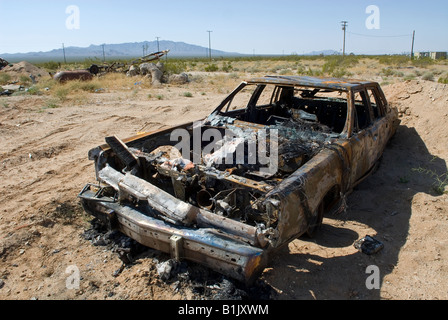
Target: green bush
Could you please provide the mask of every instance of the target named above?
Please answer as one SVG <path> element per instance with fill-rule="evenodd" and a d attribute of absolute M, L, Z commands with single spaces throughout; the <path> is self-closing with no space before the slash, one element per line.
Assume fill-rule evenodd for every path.
<path fill-rule="evenodd" d="M 222 69 L 224 72 L 228 72 L 227 73 L 233 70 L 233 68 L 230 61 L 229 62 L 225 62 L 224 60 Z"/>
<path fill-rule="evenodd" d="M 167 73 L 169 75 L 175 74 L 179 74 L 187 71 L 187 64 L 185 61 L 179 60 L 170 60 L 164 65 L 165 73 Z"/>
<path fill-rule="evenodd" d="M 214 64 L 209 64 L 203 69 L 207 72 L 215 72 L 219 70 L 219 68 Z"/>
<path fill-rule="evenodd" d="M 448 84 L 448 75 L 447 73 L 444 77 L 440 77 L 438 80 L 438 82 L 444 84 Z"/>
<path fill-rule="evenodd" d="M 423 58 L 417 59 L 412 60 L 412 64 L 417 67 L 420 67 L 425 68 L 429 66 L 434 64 L 435 62 L 434 60 L 428 57 Z"/>
<path fill-rule="evenodd" d="M 379 63 L 387 65 L 401 66 L 406 65 L 409 63 L 410 59 L 410 57 L 406 55 L 385 55 L 377 57 Z"/>
<path fill-rule="evenodd" d="M 61 63 L 53 61 L 48 61 L 50 62 L 46 62 L 39 64 L 36 65 L 39 66 L 40 66 L 48 70 L 49 71 L 55 71 L 59 68 L 61 67 Z"/>

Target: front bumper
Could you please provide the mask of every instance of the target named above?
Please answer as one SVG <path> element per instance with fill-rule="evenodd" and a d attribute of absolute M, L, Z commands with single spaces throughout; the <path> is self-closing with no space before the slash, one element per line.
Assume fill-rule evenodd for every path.
<path fill-rule="evenodd" d="M 186 259 L 206 266 L 218 272 L 246 283 L 250 284 L 261 275 L 267 263 L 267 251 L 251 245 L 237 236 L 232 235 L 216 228 L 205 227 L 201 228 L 179 226 L 144 214 L 141 209 L 130 204 L 120 203 L 117 200 L 100 195 L 87 185 L 78 195 L 86 212 L 96 217 L 106 223 L 110 229 L 118 230 L 141 244 L 169 254 L 176 259 Z"/>

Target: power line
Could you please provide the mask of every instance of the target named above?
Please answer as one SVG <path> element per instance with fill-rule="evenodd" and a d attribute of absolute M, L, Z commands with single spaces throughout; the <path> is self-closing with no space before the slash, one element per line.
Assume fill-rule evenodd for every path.
<path fill-rule="evenodd" d="M 411 37 L 412 35 L 413 34 L 401 35 L 388 35 L 384 36 L 376 35 L 370 35 L 355 33 L 351 32 L 347 32 L 348 34 L 353 35 L 367 37 L 384 38 L 388 38 L 405 37 Z"/>

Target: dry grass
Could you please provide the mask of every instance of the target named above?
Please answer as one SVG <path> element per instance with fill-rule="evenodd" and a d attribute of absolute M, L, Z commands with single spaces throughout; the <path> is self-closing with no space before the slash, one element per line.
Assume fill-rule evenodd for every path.
<path fill-rule="evenodd" d="M 404 57 L 390 57 L 348 56 L 344 58 L 336 56 L 327 57 L 289 57 L 274 59 L 265 58 L 217 60 L 212 62 L 205 60 L 176 60 L 170 61 L 165 65 L 170 73 L 175 73 L 185 72 L 189 74 L 190 82 L 181 86 L 186 92 L 190 92 L 194 95 L 204 95 L 206 91 L 227 94 L 231 92 L 241 81 L 249 78 L 267 75 L 303 75 L 343 77 L 368 79 L 382 83 L 392 83 L 409 79 L 419 79 L 444 82 L 448 73 L 448 61 L 429 62 L 429 61 L 412 62 Z M 104 92 L 126 92 L 122 99 L 135 99 L 142 96 L 146 99 L 153 100 L 153 99 L 162 100 L 167 99 L 171 85 L 165 85 L 160 90 L 152 87 L 149 80 L 143 76 L 129 77 L 122 73 L 109 73 L 88 81 L 70 81 L 66 83 L 59 83 L 51 79 L 43 80 L 29 88 L 27 92 L 22 94 L 34 94 L 41 95 L 56 105 L 67 104 L 88 103 L 86 93 L 100 94 Z M 214 72 L 206 71 L 212 64 L 216 67 Z M 8 79 L 0 79 L 6 83 Z"/>

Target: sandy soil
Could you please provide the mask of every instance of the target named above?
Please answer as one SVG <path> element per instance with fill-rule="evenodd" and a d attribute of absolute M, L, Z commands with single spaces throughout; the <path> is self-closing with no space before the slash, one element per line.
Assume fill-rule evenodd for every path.
<path fill-rule="evenodd" d="M 45 96 L 24 96 L 1 97 L 0 116 L 0 204 L 0 299 L 144 299 L 165 300 L 220 299 L 219 291 L 232 292 L 223 298 L 258 298 L 278 300 L 313 299 L 448 299 L 448 241 L 446 237 L 448 226 L 448 195 L 437 192 L 437 183 L 446 178 L 448 153 L 448 133 L 446 126 L 448 119 L 448 89 L 446 85 L 423 81 L 410 81 L 390 85 L 383 88 L 390 102 L 399 108 L 402 122 L 396 135 L 387 148 L 378 171 L 355 189 L 348 199 L 348 211 L 337 216 L 326 216 L 321 232 L 313 239 L 297 239 L 280 252 L 252 289 L 232 285 L 198 266 L 189 263 L 183 265 L 187 279 L 178 278 L 164 282 L 157 274 L 157 263 L 167 260 L 166 256 L 153 250 L 145 250 L 135 257 L 134 263 L 117 272 L 123 264 L 117 253 L 106 245 L 95 245 L 83 235 L 91 226 L 91 218 L 84 214 L 76 197 L 86 183 L 95 181 L 93 165 L 87 158 L 88 149 L 104 143 L 104 137 L 114 134 L 123 138 L 139 132 L 157 129 L 198 119 L 207 115 L 227 95 L 211 89 L 185 86 L 165 86 L 157 89 L 142 89 L 138 93 L 109 91 L 87 94 L 85 104 L 65 104 L 58 108 L 46 108 Z M 353 243 L 367 234 L 385 243 L 383 250 L 371 256 L 358 252 Z M 365 272 L 369 265 L 377 265 L 380 277 L 380 289 L 368 289 L 365 284 L 371 274 Z M 81 277 L 79 288 L 66 288 L 72 274 L 75 266 Z M 149 90 L 152 96 L 163 93 L 164 99 L 148 99 Z M 181 94 L 187 90 L 193 94 L 191 98 Z M 196 269 L 202 276 L 194 275 Z"/>

